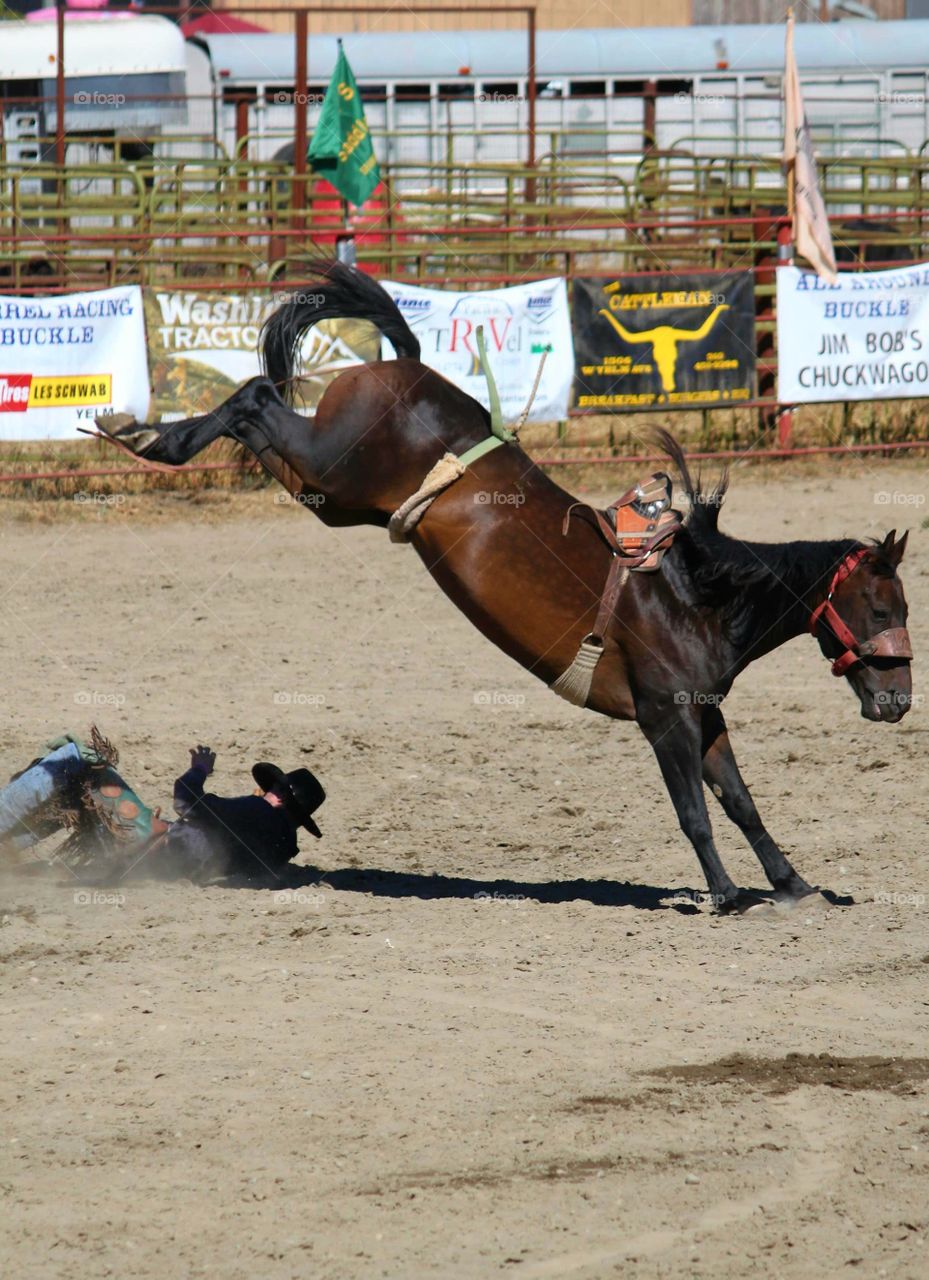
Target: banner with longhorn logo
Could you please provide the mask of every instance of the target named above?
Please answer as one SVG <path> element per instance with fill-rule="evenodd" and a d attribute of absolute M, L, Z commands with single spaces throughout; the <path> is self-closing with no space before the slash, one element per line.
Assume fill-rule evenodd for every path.
<path fill-rule="evenodd" d="M 572 316 L 576 356 L 575 407 L 584 410 L 632 412 L 660 408 L 718 407 L 754 398 L 756 357 L 754 284 L 751 272 L 666 274 L 574 280 Z"/>
<path fill-rule="evenodd" d="M 554 278 L 523 285 L 483 291 L 454 292 L 424 288 L 401 282 L 384 282 L 384 286 L 421 342 L 422 360 L 488 408 L 487 384 L 479 362 L 476 334 L 477 326 L 483 326 L 487 357 L 499 391 L 504 422 L 516 421 L 530 400 L 542 357 L 546 358 L 527 420 L 543 422 L 566 419 L 574 372 L 574 357 L 565 280 Z M 392 347 L 384 340 L 384 357 L 393 355 Z"/>
<path fill-rule="evenodd" d="M 257 350 L 261 326 L 281 300 L 269 293 L 249 290 L 238 293 L 204 293 L 151 289 L 145 289 L 145 312 L 152 380 L 154 420 L 171 421 L 208 412 L 244 382 L 260 373 Z M 310 329 L 303 342 L 299 361 L 300 377 L 295 388 L 295 408 L 314 409 L 330 381 L 346 367 L 379 358 L 380 334 L 366 320 L 324 320 Z"/>

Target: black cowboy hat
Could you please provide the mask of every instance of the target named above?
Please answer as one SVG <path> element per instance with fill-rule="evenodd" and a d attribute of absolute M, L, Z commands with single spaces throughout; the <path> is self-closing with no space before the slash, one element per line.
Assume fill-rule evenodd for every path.
<path fill-rule="evenodd" d="M 286 773 L 273 763 L 259 762 L 252 767 L 253 778 L 262 791 L 273 791 L 281 796 L 292 816 L 316 837 L 321 838 L 322 833 L 311 816 L 322 804 L 326 797 L 325 790 L 315 775 L 305 767 Z"/>

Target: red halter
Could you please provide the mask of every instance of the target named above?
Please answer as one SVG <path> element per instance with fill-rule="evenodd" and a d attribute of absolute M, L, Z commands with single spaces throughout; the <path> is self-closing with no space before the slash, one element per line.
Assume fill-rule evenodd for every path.
<path fill-rule="evenodd" d="M 870 658 L 877 657 L 910 661 L 912 657 L 911 643 L 906 628 L 895 628 L 882 631 L 868 640 L 859 642 L 832 605 L 832 596 L 838 584 L 850 576 L 869 553 L 867 548 L 859 548 L 846 556 L 836 570 L 831 581 L 826 598 L 813 612 L 810 618 L 809 629 L 814 635 L 819 621 L 824 621 L 844 650 L 832 663 L 832 674 L 837 677 L 845 675 L 851 667 Z"/>

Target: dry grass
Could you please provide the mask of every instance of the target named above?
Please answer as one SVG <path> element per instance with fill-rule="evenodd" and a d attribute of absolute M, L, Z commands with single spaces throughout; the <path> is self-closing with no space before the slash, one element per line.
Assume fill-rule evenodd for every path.
<path fill-rule="evenodd" d="M 307 509 L 288 500 L 278 484 L 260 478 L 216 487 L 143 488 L 106 497 L 85 489 L 86 497 L 25 496 L 13 490 L 0 498 L 0 521 L 5 525 L 118 525 L 126 521 L 136 525 L 162 525 L 181 521 L 193 525 L 222 524 L 231 521 L 261 521 L 307 518 Z M 802 456 L 789 460 L 758 460 L 732 463 L 732 485 L 764 488 L 783 481 L 786 475 L 801 484 L 874 473 L 878 465 L 884 487 L 892 487 L 891 477 L 898 473 L 910 476 L 914 460 L 906 455 L 883 456 L 877 464 L 874 456 L 848 455 Z M 550 469 L 553 480 L 573 494 L 604 505 L 625 489 L 644 469 L 634 464 L 605 465 L 574 462 Z M 694 469 L 710 484 L 714 483 L 724 464 L 708 461 Z M 539 457 L 541 449 L 531 448 L 530 452 Z M 920 524 L 929 528 L 928 516 Z"/>
<path fill-rule="evenodd" d="M 708 412 L 682 412 L 675 414 L 598 415 L 571 419 L 567 424 L 534 424 L 524 429 L 523 439 L 530 452 L 539 453 L 587 449 L 603 454 L 633 455 L 654 451 L 651 436 L 656 426 L 667 426 L 690 451 L 710 452 L 721 450 L 777 447 L 776 428 L 763 425 L 758 410 L 733 409 Z M 890 443 L 926 439 L 929 435 L 923 401 L 893 401 L 842 405 L 809 405 L 793 411 L 793 442 L 798 447 Z"/>
<path fill-rule="evenodd" d="M 153 470 L 139 471 L 139 464 L 102 440 L 80 440 L 0 443 L 0 476 L 27 476 L 52 472 L 69 474 L 37 479 L 5 480 L 0 485 L 0 499 L 22 499 L 33 501 L 64 498 L 80 503 L 107 505 L 105 500 L 152 492 L 194 493 L 210 490 L 243 490 L 267 485 L 268 479 L 253 458 L 240 446 L 230 441 L 218 441 L 205 450 L 197 462 L 236 464 L 236 469 L 199 471 L 184 468 L 174 472 Z M 110 474 L 88 476 L 80 473 L 104 471 Z"/>
<path fill-rule="evenodd" d="M 267 487 L 270 482 L 245 449 L 231 441 L 216 441 L 197 461 L 241 464 L 242 469 L 132 473 L 133 461 L 102 441 L 88 440 L 0 443 L 0 476 L 51 472 L 76 473 L 62 477 L 0 482 L 0 499 L 10 516 L 10 502 L 33 504 L 61 498 L 91 506 L 117 506 L 133 495 L 163 493 L 188 496 L 248 492 Z M 669 426 L 691 452 L 776 447 L 775 428 L 761 426 L 756 410 L 728 410 L 709 413 L 605 415 L 571 419 L 568 423 L 531 424 L 524 429 L 521 441 L 533 456 L 577 456 L 579 476 L 585 456 L 623 456 L 654 452 L 652 433 L 659 424 Z M 793 439 L 796 446 L 893 443 L 928 438 L 921 400 L 841 406 L 807 406 L 794 412 Z M 603 470 L 600 482 L 583 467 L 584 479 L 611 490 L 610 472 Z M 81 476 L 82 471 L 114 472 L 103 476 Z"/>

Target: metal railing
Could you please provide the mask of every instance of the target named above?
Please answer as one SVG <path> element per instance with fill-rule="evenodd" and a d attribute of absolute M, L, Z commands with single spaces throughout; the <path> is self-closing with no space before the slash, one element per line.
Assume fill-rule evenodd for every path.
<path fill-rule="evenodd" d="M 593 163 L 564 165 L 550 159 L 534 168 L 499 164 L 384 167 L 382 188 L 376 200 L 352 221 L 359 263 L 383 276 L 450 288 L 489 287 L 553 276 L 611 278 L 662 271 L 752 270 L 755 281 L 758 396 L 738 408 L 759 414 L 771 439 L 778 419 L 775 284 L 778 236 L 785 229 L 783 181 L 777 163 L 729 156 L 699 158 L 656 152 L 644 159 L 630 181 Z M 331 254 L 345 229 L 342 203 L 309 177 L 295 198 L 298 182 L 287 165 L 213 159 L 127 165 L 0 167 L 0 292 L 36 295 L 127 283 L 206 291 L 245 291 L 305 280 L 308 258 Z M 837 247 L 872 267 L 929 257 L 929 156 L 918 159 L 835 161 L 823 173 L 823 189 Z M 403 178 L 407 185 L 397 196 L 394 183 Z"/>
<path fill-rule="evenodd" d="M 672 268 L 713 269 L 742 266 L 773 248 L 773 217 L 784 209 L 787 193 L 776 161 L 721 156 L 704 158 L 658 152 L 643 158 L 629 179 L 593 161 L 564 164 L 553 158 L 534 168 L 505 164 L 384 166 L 382 190 L 352 222 L 360 259 L 388 274 L 424 279 L 492 280 L 614 268 L 626 271 Z M 299 181 L 284 163 L 236 162 L 221 158 L 131 164 L 0 166 L 0 285 L 6 292 L 127 282 L 158 283 L 268 281 L 297 276 L 308 255 L 330 251 L 346 229 L 340 200 L 311 176 Z M 840 236 L 874 259 L 884 247 L 888 258 L 926 254 L 929 211 L 929 158 L 835 161 L 823 173 L 823 191 L 829 213 L 859 224 Z"/>

